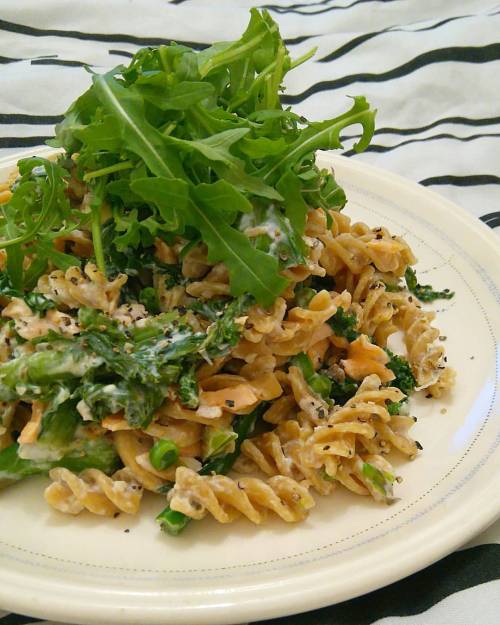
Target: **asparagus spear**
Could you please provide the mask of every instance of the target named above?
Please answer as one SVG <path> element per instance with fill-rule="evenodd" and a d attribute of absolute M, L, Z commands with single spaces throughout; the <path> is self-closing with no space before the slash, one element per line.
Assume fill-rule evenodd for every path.
<path fill-rule="evenodd" d="M 36 352 L 32 354 L 26 354 L 0 365 L 0 384 L 5 390 L 14 392 L 25 385 L 48 385 L 84 375 L 88 371 L 101 365 L 103 360 L 97 356 L 86 353 L 79 345 L 72 345 L 69 349 L 58 351 L 53 350 Z"/>
<path fill-rule="evenodd" d="M 61 458 L 55 461 L 26 459 L 20 458 L 18 454 L 19 445 L 16 443 L 0 451 L 0 489 L 32 475 L 46 474 L 51 469 L 55 467 L 63 467 L 78 473 L 88 468 L 96 468 L 107 474 L 113 473 L 120 465 L 119 458 L 111 442 L 104 438 L 87 439 L 83 438 L 75 441 Z"/>
<path fill-rule="evenodd" d="M 70 400 L 48 410 L 43 416 L 41 431 L 36 442 L 23 445 L 16 443 L 0 451 L 0 487 L 5 486 L 29 476 L 46 473 L 53 467 L 64 467 L 76 473 L 88 468 L 97 468 L 107 473 L 113 472 L 119 465 L 119 458 L 111 441 L 102 437 L 93 437 L 87 426 L 81 424 L 81 419 L 75 408 L 74 401 Z"/>

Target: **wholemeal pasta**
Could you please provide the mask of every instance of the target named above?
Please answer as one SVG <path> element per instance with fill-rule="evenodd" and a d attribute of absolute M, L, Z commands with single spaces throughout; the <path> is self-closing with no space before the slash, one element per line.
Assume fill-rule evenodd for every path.
<path fill-rule="evenodd" d="M 363 97 L 354 98 L 351 112 L 316 125 L 281 106 L 279 88 L 285 72 L 294 65 L 268 13 L 252 10 L 252 32 L 274 33 L 259 51 L 236 45 L 235 65 L 217 48 L 198 54 L 178 44 L 139 51 L 129 65 L 93 79 L 93 84 L 57 128 L 55 143 L 64 150 L 55 159 L 23 158 L 7 182 L 0 184 L 0 485 L 6 486 L 33 474 L 49 475 L 45 501 L 59 513 L 109 515 L 138 513 L 144 491 L 164 502 L 157 521 L 174 536 L 190 522 L 208 516 L 223 524 L 245 518 L 258 526 L 267 520 L 301 522 L 321 498 L 334 498 L 340 489 L 387 504 L 395 499 L 405 460 L 416 460 L 423 446 L 410 435 L 415 422 L 412 394 L 422 392 L 431 400 L 450 393 L 455 379 L 430 302 L 454 294 L 419 284 L 413 267 L 418 262 L 407 240 L 384 225 L 358 222 L 343 211 L 346 199 L 332 172 L 316 166 L 314 150 L 340 146 L 340 131 L 354 122 L 363 126 L 357 149 L 365 148 L 373 134 L 374 112 Z"/>
<path fill-rule="evenodd" d="M 240 513 L 256 525 L 262 523 L 268 512 L 272 512 L 286 522 L 296 522 L 305 518 L 308 510 L 314 506 L 314 501 L 308 492 L 307 486 L 297 482 L 288 477 L 278 475 L 267 480 L 244 477 L 236 481 L 224 475 L 201 476 L 187 467 L 179 467 L 176 472 L 175 484 L 169 495 L 169 501 L 172 509 L 199 520 L 209 513 L 220 523 L 228 523 L 235 520 Z"/>
<path fill-rule="evenodd" d="M 59 511 L 69 514 L 76 515 L 85 509 L 97 515 L 112 516 L 120 512 L 134 514 L 138 511 L 142 495 L 142 486 L 134 480 L 134 476 L 126 469 L 121 469 L 110 477 L 95 469 L 87 469 L 78 475 L 74 474 L 66 468 L 54 468 L 49 473 L 52 483 L 46 489 L 44 495 L 48 504 Z"/>
<path fill-rule="evenodd" d="M 300 521 L 313 505 L 309 490 L 323 496 L 332 495 L 337 484 L 354 493 L 388 501 L 396 475 L 387 457 L 396 452 L 413 459 L 419 453 L 418 444 L 407 434 L 415 419 L 400 412 L 407 399 L 392 368 L 387 342 L 394 333 L 402 332 L 408 360 L 407 375 L 414 377 L 414 383 L 438 398 L 453 385 L 453 371 L 444 364 L 444 347 L 438 343 L 439 331 L 432 323 L 434 315 L 409 293 L 387 291 L 386 281 L 401 273 L 401 263 L 415 260 L 406 244 L 393 245 L 389 231 L 367 228 L 335 213 L 328 229 L 323 211 L 311 210 L 308 215 L 308 238 L 315 237 L 323 243 L 315 261 L 325 270 L 325 277 L 339 279 L 342 291 L 319 289 L 306 304 L 296 301 L 312 273 L 301 274 L 289 297 L 280 297 L 269 307 L 251 305 L 236 321 L 239 339 L 224 357 L 202 360 L 196 371 L 197 403 L 188 406 L 173 387 L 147 426 L 136 429 L 121 411 L 101 418 L 101 428 L 112 433 L 113 444 L 124 468 L 111 478 L 90 468 L 77 475 L 62 468 L 50 471 L 53 484 L 46 489 L 45 499 L 59 511 L 76 514 L 84 510 L 107 516 L 117 511 L 137 512 L 142 488 L 157 493 L 173 484 L 169 497 L 170 507 L 196 520 L 208 513 L 224 524 L 241 515 L 260 525 L 270 510 L 286 521 Z M 92 265 L 82 271 L 52 272 L 39 281 L 38 291 L 58 304 L 43 315 L 35 314 L 22 299 L 12 298 L 1 314 L 14 323 L 13 332 L 27 340 L 53 333 L 71 337 L 83 332 L 74 311 L 87 306 L 101 310 L 122 327 L 140 331 L 152 317 L 140 303 L 120 304 L 120 290 L 126 283 L 126 277 L 106 281 Z M 262 405 L 266 406 L 261 418 L 269 430 L 244 439 L 234 469 L 245 477 L 197 476 L 207 450 L 206 437 L 232 431 L 232 423 Z M 227 297 L 228 276 L 200 255 L 191 257 L 189 266 L 184 259 L 184 273 L 193 276 L 193 287 L 173 287 L 199 301 L 223 303 Z M 295 358 L 300 353 L 309 361 L 313 376 L 324 377 L 337 387 L 352 386 L 352 395 L 336 401 L 317 391 L 309 373 Z M 161 440 L 171 440 L 180 451 L 177 461 L 164 470 L 153 467 L 149 451 Z M 32 403 L 37 416 L 25 423 L 20 443 L 34 442 L 40 434 L 43 405 Z M 2 413 L 3 436 L 8 433 L 18 402 L 6 403 Z M 330 321 L 340 312 L 351 323 L 352 337 Z M 210 327 L 195 308 L 190 323 L 198 329 Z M 177 312 L 186 295 L 171 300 L 161 310 Z M 379 259 L 371 242 L 383 240 L 389 244 Z M 156 246 L 169 261 L 176 261 L 175 251 Z M 289 503 L 298 496 L 308 504 L 298 507 Z M 120 483 L 129 495 L 125 503 L 121 498 Z M 85 400 L 79 411 L 86 415 Z"/>

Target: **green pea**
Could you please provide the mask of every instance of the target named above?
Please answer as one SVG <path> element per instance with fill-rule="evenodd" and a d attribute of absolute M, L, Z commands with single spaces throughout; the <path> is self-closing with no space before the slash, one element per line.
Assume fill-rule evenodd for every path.
<path fill-rule="evenodd" d="M 160 439 L 154 444 L 149 453 L 149 458 L 152 465 L 156 470 L 165 470 L 176 462 L 179 457 L 179 450 L 175 442 L 169 439 Z"/>

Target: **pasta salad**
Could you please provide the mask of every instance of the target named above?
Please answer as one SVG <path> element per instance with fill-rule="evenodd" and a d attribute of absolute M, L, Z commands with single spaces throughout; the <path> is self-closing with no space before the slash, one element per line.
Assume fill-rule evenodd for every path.
<path fill-rule="evenodd" d="M 340 132 L 355 124 L 363 130 L 354 150 L 365 150 L 373 134 L 375 113 L 362 95 L 353 98 L 351 109 L 332 119 L 312 123 L 281 104 L 283 76 L 313 55 L 291 59 L 276 24 L 266 11 L 252 10 L 248 27 L 237 42 L 220 42 L 200 52 L 178 44 L 138 50 L 129 64 L 92 77 L 92 86 L 71 105 L 50 144 L 61 149 L 56 159 L 33 157 L 21 160 L 7 183 L 0 186 L 0 484 L 3 488 L 35 474 L 49 475 L 45 501 L 59 512 L 76 515 L 85 510 L 103 516 L 138 513 L 145 489 L 165 500 L 158 521 L 162 529 L 176 536 L 192 521 L 210 515 L 223 524 L 242 516 L 258 525 L 272 514 L 289 523 L 305 519 L 317 496 L 330 496 L 338 487 L 388 504 L 399 479 L 390 461 L 397 454 L 413 460 L 423 447 L 411 437 L 410 395 L 418 391 L 438 399 L 454 385 L 432 311 L 421 304 L 454 295 L 417 282 L 414 254 L 404 239 L 385 228 L 352 221 L 342 210 L 347 200 L 333 173 L 316 166 L 315 150 L 340 148 Z M 404 338 L 405 354 L 393 353 L 386 342 L 397 332 Z"/>

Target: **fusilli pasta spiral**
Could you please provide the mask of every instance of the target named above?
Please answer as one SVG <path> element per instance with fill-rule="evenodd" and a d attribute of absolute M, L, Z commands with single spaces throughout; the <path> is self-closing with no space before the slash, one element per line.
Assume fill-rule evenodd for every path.
<path fill-rule="evenodd" d="M 138 511 L 143 492 L 142 487 L 135 479 L 132 473 L 127 469 L 119 470 L 110 477 L 96 469 L 87 469 L 78 475 L 64 468 L 54 468 L 48 473 L 53 483 L 46 488 L 44 495 L 48 504 L 61 512 L 74 515 L 78 514 L 85 509 L 97 515 L 112 516 L 118 512 L 124 512 L 128 514 L 134 514 Z"/>
<path fill-rule="evenodd" d="M 190 469 L 180 466 L 176 472 L 175 485 L 169 495 L 169 501 L 171 509 L 181 512 L 194 519 L 201 519 L 209 512 L 219 523 L 228 523 L 233 521 L 241 514 L 255 524 L 260 524 L 265 520 L 267 511 L 273 512 L 286 522 L 295 522 L 304 519 L 309 509 L 314 506 L 314 501 L 305 486 L 288 477 L 278 475 L 265 481 L 255 478 L 242 478 L 236 481 L 224 475 L 201 476 Z"/>

